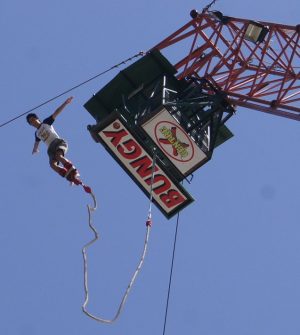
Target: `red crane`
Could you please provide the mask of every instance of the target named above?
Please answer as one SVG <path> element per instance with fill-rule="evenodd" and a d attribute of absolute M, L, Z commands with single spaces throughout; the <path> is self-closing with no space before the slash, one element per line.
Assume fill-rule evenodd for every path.
<path fill-rule="evenodd" d="M 192 20 L 166 38 L 152 49 L 160 50 L 171 47 L 183 50 L 190 50 L 174 66 L 179 72 L 178 78 L 184 78 L 192 75 L 207 79 L 222 90 L 233 105 L 245 107 L 300 121 L 300 109 L 299 105 L 300 97 L 300 25 L 294 26 L 265 22 L 255 22 L 248 19 L 236 18 L 224 15 L 218 11 L 204 11 L 200 13 L 192 9 L 191 14 Z"/>

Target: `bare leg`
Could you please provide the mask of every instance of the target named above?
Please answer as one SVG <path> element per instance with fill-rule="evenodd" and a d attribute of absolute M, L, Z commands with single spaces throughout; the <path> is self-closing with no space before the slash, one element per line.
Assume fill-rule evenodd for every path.
<path fill-rule="evenodd" d="M 58 150 L 55 156 L 56 160 L 61 163 L 65 166 L 67 165 L 68 166 L 73 164 L 69 161 L 69 160 L 64 157 L 63 151 L 59 150 Z"/>
<path fill-rule="evenodd" d="M 77 185 L 82 184 L 81 180 L 79 178 L 79 174 L 72 164 L 72 162 L 65 158 L 64 155 L 63 151 L 59 150 L 58 150 L 55 157 L 55 162 L 54 160 L 52 164 L 51 162 L 51 167 L 62 176 L 65 177 L 67 173 L 67 180 L 73 182 Z M 63 168 L 58 165 L 59 163 L 63 164 Z M 74 169 L 71 171 L 72 167 Z"/>
<path fill-rule="evenodd" d="M 66 175 L 67 171 L 65 168 L 59 166 L 57 161 L 54 161 L 54 160 L 50 162 L 50 165 L 52 169 L 63 177 Z"/>

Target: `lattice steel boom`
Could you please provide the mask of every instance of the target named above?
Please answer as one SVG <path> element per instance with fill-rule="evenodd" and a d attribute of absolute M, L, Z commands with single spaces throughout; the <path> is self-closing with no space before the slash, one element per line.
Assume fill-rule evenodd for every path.
<path fill-rule="evenodd" d="M 193 76 L 206 79 L 219 87 L 227 96 L 231 104 L 256 110 L 300 121 L 300 45 L 299 41 L 300 35 L 300 25 L 292 26 L 267 22 L 256 22 L 249 20 L 225 16 L 219 11 L 208 11 L 198 14 L 194 9 L 191 13 L 192 20 L 158 44 L 153 49 L 160 50 L 173 47 L 182 50 L 189 50 L 176 61 L 175 67 L 178 71 L 178 78 Z M 179 54 L 179 51 L 172 54 Z"/>

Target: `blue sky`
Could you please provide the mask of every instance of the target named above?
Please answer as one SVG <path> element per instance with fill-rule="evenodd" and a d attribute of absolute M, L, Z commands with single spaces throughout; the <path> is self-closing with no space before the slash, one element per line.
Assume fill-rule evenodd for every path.
<path fill-rule="evenodd" d="M 216 150 L 213 159 L 195 173 L 193 183 L 186 188 L 197 200 L 181 213 L 168 316 L 166 334 L 247 335 L 299 335 L 300 281 L 299 172 L 300 168 L 299 147 L 300 134 L 298 122 L 241 108 L 228 124 L 235 137 Z M 156 208 L 153 212 L 153 226 L 145 264 L 119 320 L 110 326 L 97 323 L 84 315 L 80 309 L 84 298 L 81 248 L 92 236 L 88 228 L 86 205 L 90 200 L 81 188 L 72 187 L 49 169 L 45 145 L 38 156 L 31 156 L 34 130 L 26 125 L 24 117 L 0 129 L 2 148 L 0 220 L 0 243 L 1 275 L 0 279 L 1 313 L 0 333 L 8 335 L 91 334 L 119 335 L 124 334 L 162 334 L 176 220 L 167 220 Z M 1 51 L 0 55 L 1 123 L 27 110 L 127 58 L 142 50 L 147 50 L 188 21 L 190 9 L 200 9 L 208 3 L 197 1 L 110 1 L 104 4 L 99 1 L 36 1 L 2 0 L 0 4 Z M 91 139 L 85 127 L 95 122 L 82 106 L 90 97 L 117 74 L 122 67 L 72 92 L 74 100 L 56 120 L 57 132 L 69 142 L 69 156 L 80 170 L 83 179 L 93 188 L 100 205 L 93 219 L 102 237 L 90 251 L 90 311 L 106 318 L 113 316 L 137 263 L 143 246 L 148 200 L 105 150 Z M 230 16 L 297 25 L 299 21 L 299 1 L 254 1 L 250 3 L 221 0 L 213 7 Z M 36 111 L 43 117 L 50 115 L 66 96 Z"/>

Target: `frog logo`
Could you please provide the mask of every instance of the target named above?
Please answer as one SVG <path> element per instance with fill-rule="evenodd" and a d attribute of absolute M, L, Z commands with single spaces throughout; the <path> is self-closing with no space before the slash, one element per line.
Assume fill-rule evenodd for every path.
<path fill-rule="evenodd" d="M 172 159 L 182 162 L 188 162 L 193 159 L 194 155 L 194 148 L 190 138 L 178 124 L 172 122 L 166 121 L 160 121 L 155 128 L 155 134 L 156 140 L 163 152 Z"/>

